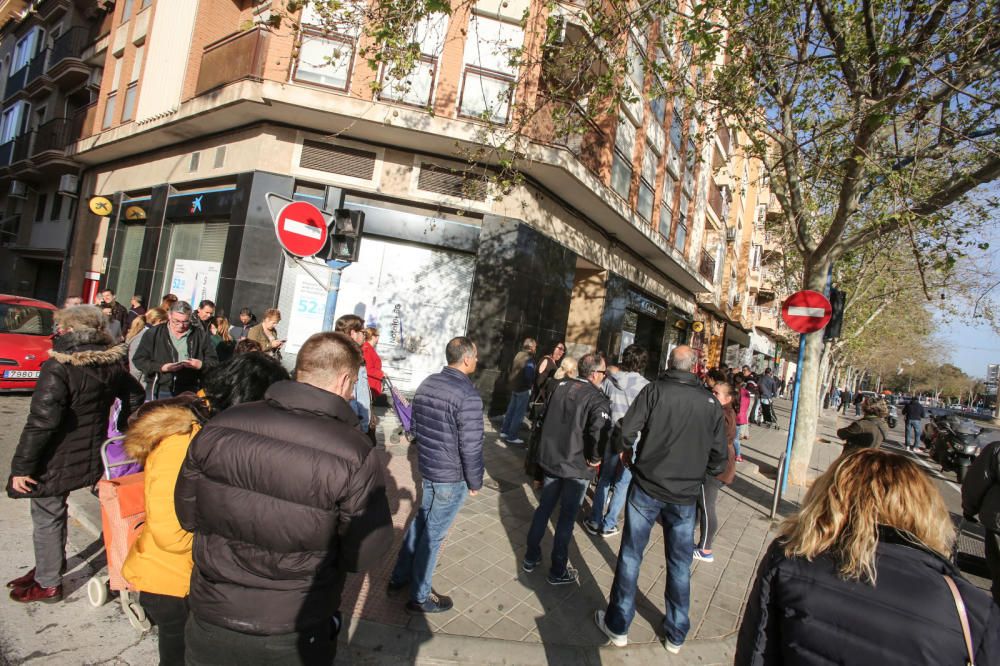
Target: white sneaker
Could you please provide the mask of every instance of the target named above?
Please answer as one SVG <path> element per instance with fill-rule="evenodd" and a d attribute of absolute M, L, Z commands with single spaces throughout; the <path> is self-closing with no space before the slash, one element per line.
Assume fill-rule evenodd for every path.
<path fill-rule="evenodd" d="M 512 438 L 507 438 L 506 441 L 509 444 L 519 445 L 524 443 L 524 440 L 523 440 L 518 437 L 514 437 Z"/>
<path fill-rule="evenodd" d="M 664 638 L 663 643 L 665 649 L 670 653 L 674 654 L 678 654 L 682 648 L 682 644 L 676 644 L 672 643 L 669 639 Z"/>
<path fill-rule="evenodd" d="M 613 633 L 605 624 L 605 610 L 595 610 L 594 620 L 599 629 L 603 632 L 615 647 L 626 647 L 628 642 L 627 639 L 627 635 L 621 635 Z"/>

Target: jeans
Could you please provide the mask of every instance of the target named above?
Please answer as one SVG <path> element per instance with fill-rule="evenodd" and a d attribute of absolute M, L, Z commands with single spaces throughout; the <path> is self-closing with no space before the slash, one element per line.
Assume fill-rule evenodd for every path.
<path fill-rule="evenodd" d="M 735 454 L 737 458 L 741 457 L 741 453 L 740 442 L 741 438 L 739 430 L 734 440 L 734 444 Z"/>
<path fill-rule="evenodd" d="M 905 446 L 908 448 L 919 446 L 921 442 L 920 438 L 922 421 L 919 419 L 909 419 L 906 421 L 905 434 Z M 913 434 L 913 439 L 911 445 L 911 429 Z"/>
<path fill-rule="evenodd" d="M 693 545 L 696 505 L 671 504 L 650 497 L 634 482 L 631 486 L 625 517 L 625 525 L 608 607 L 605 617 L 606 627 L 616 634 L 626 635 L 636 612 L 635 598 L 641 562 L 653 527 L 659 517 L 662 521 L 667 568 L 667 579 L 665 595 L 666 611 L 662 625 L 666 638 L 675 645 L 683 644 L 690 628 L 689 612 L 690 600 L 690 574 L 693 556 Z"/>
<path fill-rule="evenodd" d="M 501 436 L 507 438 L 516 438 L 520 429 L 529 404 L 530 390 L 512 393 L 504 419 L 500 431 Z"/>
<path fill-rule="evenodd" d="M 632 476 L 631 471 L 622 465 L 619 454 L 613 451 L 612 447 L 608 447 L 601 467 L 600 476 L 594 494 L 591 521 L 597 525 L 601 531 L 609 531 L 617 526 L 618 518 L 626 502 L 628 489 Z M 613 489 L 611 501 L 606 513 L 604 511 L 609 488 Z"/>
<path fill-rule="evenodd" d="M 411 583 L 411 600 L 419 604 L 427 600 L 432 590 L 432 577 L 440 547 L 466 498 L 468 491 L 466 482 L 438 483 L 423 479 L 422 484 L 422 497 L 419 511 L 406 532 L 391 579 L 394 584 Z"/>
<path fill-rule="evenodd" d="M 718 531 L 718 522 L 716 512 L 716 504 L 719 491 L 724 483 L 714 477 L 706 477 L 702 487 L 702 494 L 698 501 L 699 515 L 700 538 L 697 546 L 704 551 L 711 551 L 713 538 Z"/>
<path fill-rule="evenodd" d="M 183 666 L 185 659 L 185 627 L 188 616 L 187 598 L 177 597 L 144 592 L 140 592 L 139 603 L 158 630 L 159 666 Z"/>
<path fill-rule="evenodd" d="M 185 632 L 186 649 L 185 662 L 188 666 L 312 666 L 333 664 L 336 650 L 336 642 L 331 639 L 330 627 L 327 618 L 312 628 L 288 634 L 272 635 L 255 635 L 238 632 L 199 620 L 193 614 L 188 617 Z"/>
<path fill-rule="evenodd" d="M 33 543 L 35 559 L 35 579 L 41 587 L 53 587 L 61 584 L 65 566 L 65 552 L 67 537 L 67 494 L 50 497 L 30 498 L 30 511 L 33 527 Z"/>
<path fill-rule="evenodd" d="M 558 501 L 560 507 L 560 511 L 556 526 L 551 557 L 550 576 L 559 577 L 566 573 L 568 561 L 568 550 L 577 515 L 586 493 L 590 479 L 560 478 L 551 476 L 546 473 L 538 507 L 534 513 L 527 537 L 526 561 L 537 562 L 541 560 L 541 543 L 550 517 Z"/>

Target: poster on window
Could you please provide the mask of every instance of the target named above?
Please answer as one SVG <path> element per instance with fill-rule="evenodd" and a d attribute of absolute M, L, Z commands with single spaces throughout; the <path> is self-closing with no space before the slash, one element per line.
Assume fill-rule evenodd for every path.
<path fill-rule="evenodd" d="M 170 292 L 176 295 L 179 300 L 186 301 L 191 304 L 193 308 L 197 308 L 199 302 L 203 300 L 216 300 L 219 278 L 221 267 L 221 262 L 216 262 L 182 259 L 175 259 L 171 283 Z"/>
<path fill-rule="evenodd" d="M 382 359 L 384 372 L 398 389 L 412 392 L 427 376 L 440 370 L 445 364 L 444 350 L 447 343 L 453 337 L 465 334 L 475 261 L 472 255 L 366 237 L 361 244 L 359 260 L 343 270 L 335 316 L 352 313 L 361 317 L 367 326 L 379 328 L 380 336 L 376 350 Z"/>
<path fill-rule="evenodd" d="M 287 339 L 284 349 L 288 353 L 297 354 L 300 348 L 311 335 L 323 330 L 323 322 L 328 293 L 312 276 L 302 271 L 296 275 L 291 311 L 282 314 L 288 318 L 287 331 Z"/>

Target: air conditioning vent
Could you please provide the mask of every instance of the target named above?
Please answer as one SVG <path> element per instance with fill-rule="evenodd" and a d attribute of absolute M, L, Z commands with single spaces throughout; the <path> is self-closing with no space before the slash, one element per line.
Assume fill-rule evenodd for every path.
<path fill-rule="evenodd" d="M 79 179 L 76 174 L 65 174 L 60 177 L 57 193 L 60 194 L 72 196 L 77 196 L 78 191 Z"/>
<path fill-rule="evenodd" d="M 24 199 L 27 195 L 27 183 L 19 180 L 11 180 L 9 187 L 9 196 L 13 198 L 19 198 Z"/>
<path fill-rule="evenodd" d="M 374 177 L 377 156 L 376 153 L 351 147 L 304 139 L 299 167 L 371 181 Z"/>
<path fill-rule="evenodd" d="M 417 187 L 422 190 L 457 198 L 485 201 L 487 196 L 487 187 L 484 181 L 467 172 L 452 169 L 428 163 L 421 163 Z"/>

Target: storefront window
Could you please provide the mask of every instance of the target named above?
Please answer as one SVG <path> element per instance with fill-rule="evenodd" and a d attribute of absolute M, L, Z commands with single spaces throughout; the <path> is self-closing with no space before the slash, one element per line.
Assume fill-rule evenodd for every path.
<path fill-rule="evenodd" d="M 169 225 L 170 238 L 163 280 L 159 294 L 172 293 L 196 306 L 198 301 L 205 299 L 215 300 L 228 232 L 228 221 L 211 221 L 207 222 L 176 223 Z"/>
<path fill-rule="evenodd" d="M 119 264 L 118 278 L 115 284 L 115 291 L 123 301 L 131 296 L 134 292 L 139 267 L 140 257 L 146 229 L 145 224 L 130 224 L 125 226 L 119 231 L 118 244 L 114 251 L 117 256 L 117 261 L 112 261 Z"/>

